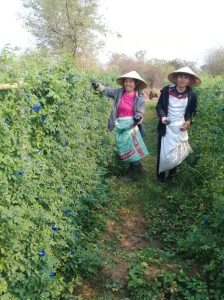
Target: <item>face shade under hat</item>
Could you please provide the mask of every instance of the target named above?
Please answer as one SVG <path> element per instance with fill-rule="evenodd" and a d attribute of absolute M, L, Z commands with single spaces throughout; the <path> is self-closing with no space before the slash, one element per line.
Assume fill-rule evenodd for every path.
<path fill-rule="evenodd" d="M 120 77 L 119 76 L 116 80 L 119 85 L 123 86 L 124 82 L 125 79 L 128 78 L 135 80 L 139 81 L 138 82 L 136 85 L 137 88 L 141 90 L 147 87 L 147 84 L 141 76 L 135 71 L 131 71 L 131 72 L 125 74 Z"/>
<path fill-rule="evenodd" d="M 168 79 L 174 84 L 176 84 L 176 77 L 178 74 L 182 74 L 187 75 L 193 78 L 193 84 L 192 82 L 191 86 L 196 86 L 200 85 L 201 81 L 198 75 L 197 75 L 188 67 L 184 67 L 182 68 L 181 68 L 173 72 L 168 75 Z"/>

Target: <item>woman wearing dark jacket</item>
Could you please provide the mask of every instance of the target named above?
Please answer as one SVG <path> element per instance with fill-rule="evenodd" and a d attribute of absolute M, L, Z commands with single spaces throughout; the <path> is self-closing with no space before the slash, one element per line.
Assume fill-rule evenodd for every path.
<path fill-rule="evenodd" d="M 164 182 L 166 171 L 169 171 L 168 178 L 170 178 L 176 173 L 176 167 L 193 151 L 188 143 L 188 135 L 187 130 L 189 127 L 196 112 L 197 102 L 197 98 L 195 93 L 191 88 L 200 84 L 201 82 L 200 78 L 188 67 L 184 67 L 173 72 L 168 75 L 168 79 L 174 84 L 172 85 L 166 86 L 162 89 L 156 108 L 159 119 L 157 130 L 158 131 L 157 177 L 160 180 Z"/>
<path fill-rule="evenodd" d="M 132 122 L 132 127 L 137 126 L 139 130 L 142 135 L 144 134 L 144 130 L 142 124 L 143 117 L 145 109 L 145 102 L 144 97 L 141 93 L 141 90 L 147 87 L 146 83 L 137 72 L 133 71 L 120 77 L 115 81 L 122 87 L 118 88 L 105 87 L 96 81 L 92 81 L 92 85 L 94 89 L 104 93 L 108 97 L 113 99 L 113 106 L 111 114 L 108 120 L 108 130 L 112 131 L 115 126 L 116 122 L 118 118 L 129 118 Z M 139 173 L 141 173 L 142 166 L 139 160 L 130 164 L 129 173 L 126 179 L 131 179 L 135 177 Z M 137 151 L 134 148 L 131 152 Z"/>

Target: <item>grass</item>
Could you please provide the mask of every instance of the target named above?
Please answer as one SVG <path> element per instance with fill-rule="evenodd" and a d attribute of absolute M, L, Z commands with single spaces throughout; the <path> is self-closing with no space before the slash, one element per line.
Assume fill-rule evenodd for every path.
<path fill-rule="evenodd" d="M 110 203 L 111 207 L 107 207 L 110 211 L 106 216 L 105 229 L 99 236 L 99 242 L 103 250 L 103 260 L 101 268 L 96 276 L 90 278 L 86 284 L 91 286 L 91 293 L 87 294 L 81 291 L 81 299 L 102 300 L 118 300 L 137 299 L 131 297 L 128 288 L 130 266 L 141 251 L 146 252 L 151 249 L 156 252 L 171 255 L 175 261 L 188 268 L 190 273 L 195 268 L 196 264 L 194 261 L 190 262 L 183 259 L 175 252 L 175 248 L 179 240 L 185 236 L 190 227 L 195 221 L 198 203 L 189 202 L 190 191 L 186 189 L 184 185 L 178 177 L 181 176 L 181 169 L 177 174 L 177 178 L 168 184 L 166 183 L 158 183 L 156 179 L 156 150 L 157 134 L 156 129 L 157 123 L 157 119 L 155 111 L 155 101 L 149 101 L 147 105 L 144 119 L 144 123 L 147 135 L 144 139 L 150 153 L 151 154 L 143 159 L 144 173 L 142 177 L 137 181 L 133 182 L 123 182 L 120 178 L 123 174 L 116 174 L 115 185 L 111 193 L 111 198 L 116 200 Z M 197 273 L 201 269 L 197 267 Z M 151 266 L 153 270 L 156 266 Z"/>
<path fill-rule="evenodd" d="M 116 190 L 113 189 L 112 196 L 116 200 L 110 211 L 107 215 L 106 226 L 105 230 L 100 234 L 99 241 L 103 250 L 103 261 L 102 268 L 94 278 L 90 278 L 83 287 L 82 291 L 80 292 L 82 299 L 103 300 L 129 299 L 129 295 L 127 290 L 129 266 L 129 263 L 134 254 L 141 249 L 148 247 L 158 246 L 160 241 L 149 241 L 146 237 L 150 221 L 144 213 L 145 203 L 152 194 L 150 193 L 145 194 L 147 185 L 158 185 L 155 181 L 156 161 L 156 128 L 157 120 L 155 114 L 155 101 L 150 101 L 147 105 L 145 115 L 144 123 L 147 134 L 145 138 L 145 142 L 151 154 L 143 159 L 144 170 L 144 174 L 137 182 L 123 182 L 117 175 L 116 182 Z"/>

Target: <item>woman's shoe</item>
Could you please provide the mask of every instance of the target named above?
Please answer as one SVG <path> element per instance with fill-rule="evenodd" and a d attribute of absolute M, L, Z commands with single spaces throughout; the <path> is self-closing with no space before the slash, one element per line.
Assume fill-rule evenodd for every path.
<path fill-rule="evenodd" d="M 143 172 L 143 165 L 140 163 L 132 163 L 134 164 L 130 164 L 128 171 L 128 174 L 127 175 L 122 177 L 123 180 L 126 181 L 134 181 L 138 179 L 139 177 Z"/>

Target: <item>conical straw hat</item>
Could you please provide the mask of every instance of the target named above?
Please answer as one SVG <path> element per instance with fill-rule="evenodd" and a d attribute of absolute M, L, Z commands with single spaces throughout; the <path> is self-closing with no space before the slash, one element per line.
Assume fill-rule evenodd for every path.
<path fill-rule="evenodd" d="M 128 78 L 135 79 L 139 81 L 139 83 L 137 87 L 137 88 L 141 90 L 147 87 L 147 84 L 141 76 L 135 71 L 131 71 L 131 72 L 125 74 L 120 77 L 117 78 L 116 81 L 119 85 L 123 86 L 124 82 L 125 79 Z"/>
<path fill-rule="evenodd" d="M 182 73 L 190 75 L 194 77 L 194 82 L 190 85 L 192 86 L 196 86 L 200 85 L 201 81 L 201 80 L 198 75 L 197 75 L 188 67 L 185 67 L 181 68 L 169 74 L 168 77 L 169 81 L 175 84 L 176 82 L 176 76 L 178 73 Z"/>

